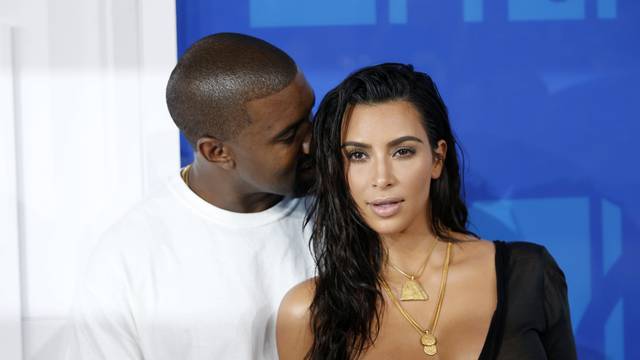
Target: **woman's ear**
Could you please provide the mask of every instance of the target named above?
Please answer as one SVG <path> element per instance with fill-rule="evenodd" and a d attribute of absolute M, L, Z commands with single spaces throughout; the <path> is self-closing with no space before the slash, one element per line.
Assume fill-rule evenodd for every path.
<path fill-rule="evenodd" d="M 444 163 L 446 159 L 447 150 L 448 146 L 445 140 L 439 140 L 436 147 L 433 151 L 433 165 L 431 173 L 431 179 L 438 179 L 441 175 L 444 167 Z"/>

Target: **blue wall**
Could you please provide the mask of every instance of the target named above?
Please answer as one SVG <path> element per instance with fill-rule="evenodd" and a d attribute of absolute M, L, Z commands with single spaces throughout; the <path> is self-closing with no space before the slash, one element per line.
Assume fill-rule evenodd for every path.
<path fill-rule="evenodd" d="M 640 133 L 640 2 L 633 0 L 378 0 L 177 0 L 179 53 L 205 34 L 224 31 L 249 33 L 267 40 L 286 50 L 301 66 L 319 98 L 355 68 L 386 61 L 407 62 L 433 75 L 449 108 L 453 125 L 466 153 L 467 192 L 473 227 L 483 238 L 533 241 L 546 245 L 567 274 L 574 327 L 581 359 L 640 359 L 640 276 L 633 263 L 640 260 L 640 174 L 636 138 Z M 183 163 L 191 161 L 190 149 L 184 147 Z"/>

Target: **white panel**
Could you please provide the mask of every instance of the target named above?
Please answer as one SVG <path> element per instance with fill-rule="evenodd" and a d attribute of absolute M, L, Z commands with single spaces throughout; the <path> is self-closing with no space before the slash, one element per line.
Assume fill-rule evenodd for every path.
<path fill-rule="evenodd" d="M 20 298 L 5 297 L 4 288 L 11 285 L 22 298 L 23 357 L 30 360 L 58 360 L 65 348 L 65 321 L 72 302 L 76 283 L 100 234 L 148 191 L 178 169 L 179 163 L 178 133 L 168 115 L 164 99 L 166 80 L 176 59 L 175 6 L 172 0 L 26 0 L 0 0 L 0 18 L 14 27 L 13 68 L 13 88 L 6 88 L 4 61 L 11 58 L 2 39 L 0 53 L 3 69 L 0 91 L 0 175 L 1 206 L 13 204 L 14 219 L 0 212 L 0 310 L 10 303 L 19 308 L 11 311 L 20 327 Z M 21 344 L 6 335 L 0 328 L 0 359 L 16 360 L 5 343 Z M 5 236 L 5 231 L 15 231 L 16 237 Z M 4 201 L 8 190 L 14 200 Z M 5 95 L 6 89 L 13 91 L 14 98 Z M 21 254 L 17 253 L 19 233 Z M 14 283 L 4 280 L 13 276 Z M 15 263 L 4 260 L 10 256 Z M 10 120 L 11 127 L 4 124 Z"/>
<path fill-rule="evenodd" d="M 65 357 L 69 336 L 65 328 L 67 319 L 62 317 L 52 318 L 32 317 L 23 320 L 23 331 L 25 335 L 24 360 L 66 360 Z"/>
<path fill-rule="evenodd" d="M 141 101 L 141 111 L 145 172 L 145 191 L 158 186 L 159 181 L 174 173 L 180 164 L 179 143 L 179 138 L 177 130 L 168 112 L 165 99 L 165 89 L 170 74 L 177 61 L 177 46 L 176 23 L 175 0 L 140 0 L 140 21 L 141 75 L 140 79 Z"/>
<path fill-rule="evenodd" d="M 22 360 L 21 309 L 20 278 L 19 241 L 17 202 L 17 176 L 15 142 L 15 126 L 11 29 L 7 26 L 0 23 L 0 130 L 0 177 L 0 358 L 8 360 Z"/>

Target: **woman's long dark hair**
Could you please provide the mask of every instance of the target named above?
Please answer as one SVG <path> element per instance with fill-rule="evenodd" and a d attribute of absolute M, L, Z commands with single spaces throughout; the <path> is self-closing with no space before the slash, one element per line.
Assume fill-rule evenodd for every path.
<path fill-rule="evenodd" d="M 444 140 L 448 145 L 442 175 L 431 183 L 430 206 L 433 231 L 442 239 L 450 241 L 449 231 L 471 234 L 466 228 L 467 209 L 462 197 L 462 184 L 456 148 L 457 144 L 451 129 L 446 108 L 432 79 L 426 74 L 415 71 L 411 65 L 387 63 L 357 70 L 325 96 L 315 117 L 311 147 L 314 158 L 316 178 L 308 218 L 313 224 L 311 244 L 317 266 L 317 274 L 315 294 L 310 309 L 313 344 L 307 356 L 310 360 L 356 359 L 373 343 L 379 332 L 382 310 L 384 303 L 379 284 L 379 279 L 384 259 L 384 251 L 379 235 L 365 223 L 348 189 L 341 147 L 343 125 L 351 108 L 357 104 L 374 104 L 397 100 L 409 101 L 420 112 L 431 147 L 435 149 L 439 140 Z"/>

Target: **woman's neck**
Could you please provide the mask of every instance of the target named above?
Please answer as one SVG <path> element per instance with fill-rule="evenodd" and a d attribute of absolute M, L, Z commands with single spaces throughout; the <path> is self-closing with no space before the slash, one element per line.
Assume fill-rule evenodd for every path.
<path fill-rule="evenodd" d="M 415 271 L 420 268 L 429 252 L 437 245 L 438 237 L 430 229 L 426 228 L 421 231 L 416 231 L 393 234 L 381 235 L 382 240 L 386 250 L 388 258 L 387 261 L 391 262 L 398 267 L 410 273 Z"/>

